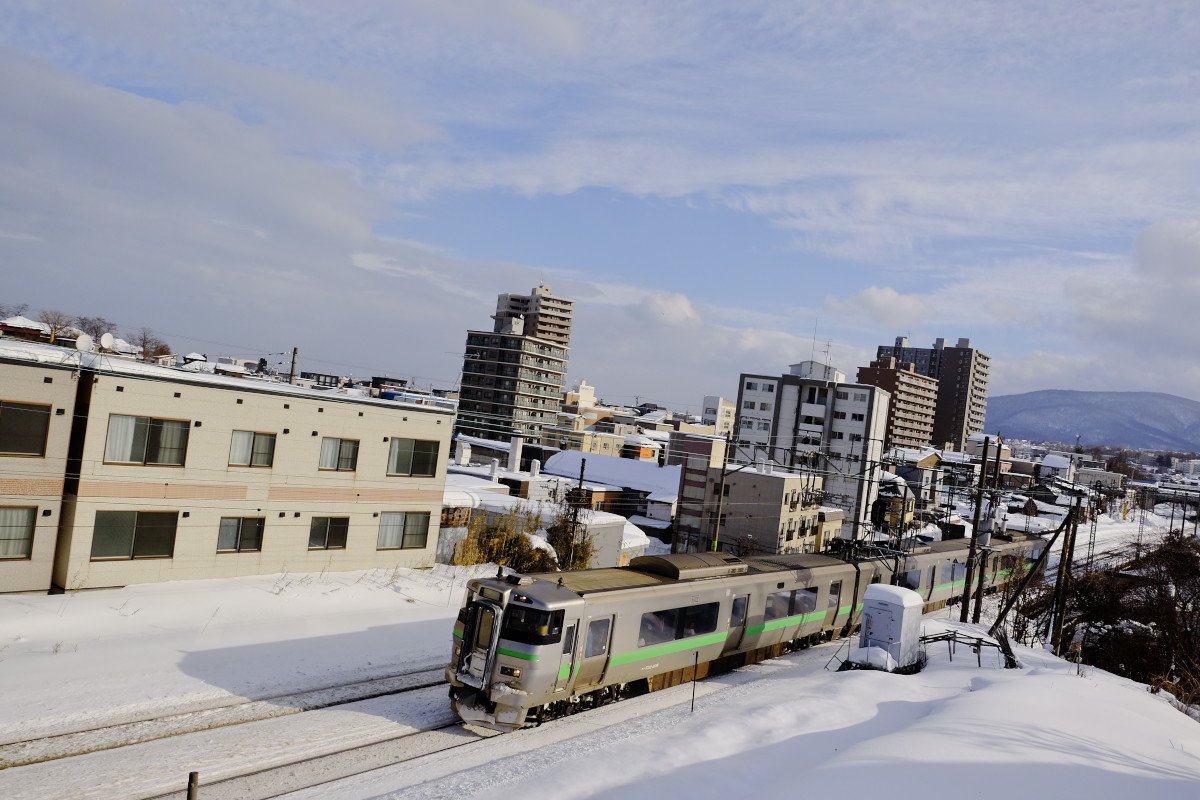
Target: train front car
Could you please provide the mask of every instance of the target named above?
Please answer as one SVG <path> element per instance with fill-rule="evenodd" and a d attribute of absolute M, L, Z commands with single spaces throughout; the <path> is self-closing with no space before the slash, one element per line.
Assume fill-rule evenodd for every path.
<path fill-rule="evenodd" d="M 565 650 L 569 667 L 575 627 L 583 601 L 578 594 L 548 581 L 513 575 L 502 578 L 471 580 L 453 632 L 453 654 L 446 670 L 453 710 L 465 721 L 501 730 L 512 730 L 525 726 L 528 711 L 546 702 L 555 691 Z"/>

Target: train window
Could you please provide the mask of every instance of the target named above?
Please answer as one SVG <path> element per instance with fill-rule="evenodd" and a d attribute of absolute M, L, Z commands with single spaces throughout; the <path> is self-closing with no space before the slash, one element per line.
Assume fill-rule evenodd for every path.
<path fill-rule="evenodd" d="M 563 640 L 562 654 L 570 654 L 574 648 L 576 625 L 573 623 L 567 627 Z"/>
<path fill-rule="evenodd" d="M 611 618 L 590 621 L 584 656 L 586 658 L 603 655 L 607 652 Z"/>
<path fill-rule="evenodd" d="M 814 587 L 810 588 L 803 588 L 796 591 L 795 605 L 795 609 L 794 613 L 799 614 L 811 612 L 815 610 L 818 593 L 818 589 Z"/>
<path fill-rule="evenodd" d="M 729 628 L 736 628 L 744 626 L 746 619 L 748 596 L 735 597 L 732 606 Z"/>
<path fill-rule="evenodd" d="M 792 591 L 781 591 L 773 593 L 767 597 L 764 613 L 764 620 L 769 621 L 786 617 L 790 615 Z"/>
<path fill-rule="evenodd" d="M 840 597 L 842 585 L 840 581 L 831 584 L 828 596 L 828 608 L 835 611 L 839 608 L 840 602 Z"/>
<path fill-rule="evenodd" d="M 715 602 L 701 605 L 657 611 L 643 614 L 639 631 L 638 647 L 644 647 L 689 637 L 711 633 L 717 629 L 720 604 Z M 742 603 L 742 621 L 736 624 L 744 624 L 746 598 L 738 598 Z"/>
<path fill-rule="evenodd" d="M 965 565 L 954 561 L 951 565 L 951 582 L 959 582 L 965 580 Z"/>
<path fill-rule="evenodd" d="M 711 633 L 716 630 L 719 610 L 719 603 L 709 603 L 682 609 L 683 614 L 681 638 L 701 635 Z"/>
<path fill-rule="evenodd" d="M 672 641 L 677 638 L 676 633 L 678 625 L 679 609 L 668 609 L 663 611 L 650 612 L 642 615 L 638 643 L 639 647 L 652 645 Z"/>
<path fill-rule="evenodd" d="M 914 591 L 919 590 L 922 584 L 921 580 L 922 574 L 922 569 L 915 569 L 903 573 L 902 580 L 902 584 L 904 587 Z"/>
<path fill-rule="evenodd" d="M 553 644 L 560 641 L 564 614 L 564 610 L 548 611 L 510 603 L 505 613 L 501 637 L 508 640 L 533 645 Z"/>

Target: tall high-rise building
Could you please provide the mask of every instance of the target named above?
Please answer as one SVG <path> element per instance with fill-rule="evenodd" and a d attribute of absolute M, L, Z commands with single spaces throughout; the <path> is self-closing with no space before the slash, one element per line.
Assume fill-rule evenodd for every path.
<path fill-rule="evenodd" d="M 874 360 L 869 367 L 860 367 L 857 376 L 859 382 L 880 387 L 891 394 L 885 439 L 885 447 L 923 448 L 931 445 L 935 419 L 938 387 L 938 380 L 917 372 L 913 362 L 901 363 L 892 357 Z"/>
<path fill-rule="evenodd" d="M 990 374 L 990 356 L 972 347 L 970 338 L 960 338 L 956 346 L 947 346 L 943 338 L 936 339 L 932 348 L 912 348 L 907 337 L 897 337 L 894 346 L 878 346 L 877 359 L 894 358 L 899 362 L 912 362 L 917 372 L 937 379 L 939 383 L 937 403 L 932 437 L 934 446 L 939 448 L 949 445 L 957 450 L 962 450 L 968 437 L 983 430 L 987 403 L 987 390 Z"/>
<path fill-rule="evenodd" d="M 822 475 L 825 504 L 842 509 L 847 514 L 843 537 L 858 537 L 879 489 L 879 462 L 882 455 L 890 393 L 872 385 L 845 383 L 845 373 L 812 360 L 790 366 L 787 374 L 776 376 L 745 374 L 740 375 L 735 441 L 731 460 L 741 463 L 770 462 L 788 467 L 808 467 Z"/>
<path fill-rule="evenodd" d="M 554 296 L 549 286 L 539 285 L 528 295 L 500 294 L 498 298 L 492 331 L 471 330 L 467 332 L 457 429 L 469 435 L 502 440 L 517 436 L 539 439 L 543 427 L 555 425 L 565 383 L 574 301 Z"/>

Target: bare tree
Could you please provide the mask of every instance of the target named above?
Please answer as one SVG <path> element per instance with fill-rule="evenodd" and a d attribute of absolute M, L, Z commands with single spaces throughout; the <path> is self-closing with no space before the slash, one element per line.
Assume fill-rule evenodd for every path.
<path fill-rule="evenodd" d="M 68 329 L 71 328 L 74 318 L 64 312 L 51 309 L 41 310 L 38 317 L 38 321 L 48 326 L 49 330 L 50 343 L 55 343 L 58 337 Z"/>
<path fill-rule="evenodd" d="M 87 317 L 82 316 L 75 317 L 73 323 L 75 327 L 96 339 L 106 333 L 114 331 L 117 328 L 115 324 L 102 317 Z"/>
<path fill-rule="evenodd" d="M 171 354 L 171 347 L 146 326 L 134 332 L 126 333 L 125 338 L 133 347 L 141 349 L 141 360 L 149 362 L 154 361 L 157 357 Z"/>
<path fill-rule="evenodd" d="M 11 317 L 22 316 L 30 309 L 27 303 L 0 303 L 0 319 L 7 319 Z"/>

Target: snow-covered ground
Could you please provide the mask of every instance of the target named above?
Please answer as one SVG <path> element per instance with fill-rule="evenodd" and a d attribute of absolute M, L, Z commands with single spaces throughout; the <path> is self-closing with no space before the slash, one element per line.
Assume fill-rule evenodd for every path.
<path fill-rule="evenodd" d="M 982 667 L 961 644 L 952 661 L 944 643 L 931 646 L 929 668 L 915 676 L 826 670 L 840 644 L 804 651 L 698 684 L 695 711 L 690 710 L 692 686 L 682 686 L 521 732 L 491 736 L 454 729 L 397 738 L 452 722 L 442 687 L 336 705 L 331 688 L 351 682 L 425 680 L 443 663 L 467 571 L 442 568 L 432 571 L 376 571 L 344 574 L 290 575 L 135 586 L 66 596 L 0 596 L 0 758 L 20 764 L 50 754 L 75 731 L 174 715 L 166 724 L 180 726 L 177 736 L 0 770 L 0 798 L 142 798 L 182 788 L 193 769 L 207 782 L 233 773 L 301 761 L 358 744 L 377 743 L 373 755 L 321 766 L 322 785 L 286 795 L 294 800 L 497 796 L 546 797 L 782 797 L 866 792 L 904 798 L 1116 797 L 1132 794 L 1140 800 L 1200 797 L 1200 726 L 1137 684 L 1060 661 L 1041 651 L 1019 650 L 1022 670 L 1003 670 L 992 649 L 984 649 Z M 1138 519 L 1101 521 L 1097 547 L 1137 538 Z M 982 628 L 958 625 L 945 610 L 925 620 L 927 633 L 958 627 L 976 636 Z M 132 725 L 109 736 L 141 741 L 143 727 Z M 222 797 L 214 785 L 201 790 L 204 799 Z M 1145 533 L 1166 526 L 1153 518 Z"/>

